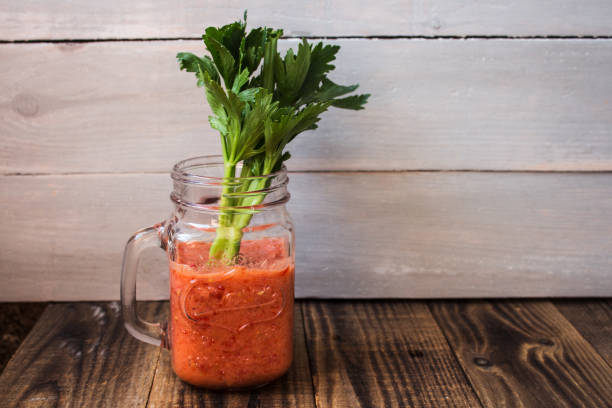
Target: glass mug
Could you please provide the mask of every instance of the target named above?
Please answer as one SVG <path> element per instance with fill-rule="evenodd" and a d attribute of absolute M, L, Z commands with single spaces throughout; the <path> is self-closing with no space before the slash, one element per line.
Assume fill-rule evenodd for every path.
<path fill-rule="evenodd" d="M 223 179 L 224 169 L 222 156 L 202 156 L 181 161 L 174 166 L 172 171 L 174 211 L 168 220 L 137 232 L 129 239 L 124 252 L 121 282 L 121 302 L 125 328 L 138 340 L 170 349 L 173 371 L 183 380 L 194 385 L 214 389 L 235 389 L 256 387 L 267 383 L 283 375 L 291 365 L 293 350 L 294 256 L 294 230 L 286 205 L 290 196 L 287 190 L 288 178 L 285 168 L 266 177 Z M 136 311 L 136 274 L 142 251 L 149 247 L 160 247 L 167 252 L 170 274 L 170 313 L 167 323 L 152 323 L 141 320 Z M 220 216 L 225 218 L 228 214 L 253 216 L 243 233 L 239 254 L 229 263 L 209 259 L 209 250 L 215 238 Z M 239 203 L 242 197 L 265 196 L 260 205 L 219 207 L 221 194 L 233 197 L 233 203 Z M 259 180 L 264 188 L 246 193 L 232 193 L 232 186 Z"/>

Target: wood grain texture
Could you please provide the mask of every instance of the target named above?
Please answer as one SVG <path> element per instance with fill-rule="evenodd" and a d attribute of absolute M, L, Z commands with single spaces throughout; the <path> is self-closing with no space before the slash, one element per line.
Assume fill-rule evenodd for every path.
<path fill-rule="evenodd" d="M 612 174 L 389 173 L 293 174 L 290 189 L 293 197 L 289 207 L 295 219 L 297 238 L 297 281 L 300 295 L 318 297 L 397 297 L 401 298 L 579 296 L 608 296 L 612 291 L 612 282 L 609 278 L 612 267 Z"/>
<path fill-rule="evenodd" d="M 311 301 L 303 304 L 304 318 L 307 342 L 314 383 L 317 407 L 352 407 L 476 407 L 481 405 L 455 359 L 441 331 L 424 303 L 400 301 L 375 302 L 351 301 L 329 302 Z"/>
<path fill-rule="evenodd" d="M 34 326 L 48 305 L 47 303 L 34 303 L 30 302 L 24 303 L 0 303 L 0 374 L 4 370 L 5 366 Z"/>
<path fill-rule="evenodd" d="M 543 301 L 465 302 L 431 302 L 430 307 L 484 406 L 491 407 L 607 407 L 612 399 L 612 368 L 549 301 Z"/>
<path fill-rule="evenodd" d="M 610 112 L 612 89 L 612 40 L 373 40 L 357 39 L 330 41 L 342 45 L 333 79 L 341 83 L 361 83 L 361 90 L 373 95 L 364 112 L 333 110 L 327 113 L 318 130 L 304 134 L 293 143 L 290 170 L 573 170 L 612 170 L 612 116 Z M 219 153 L 218 137 L 207 124 L 208 109 L 201 89 L 196 88 L 193 75 L 179 71 L 174 58 L 177 51 L 205 52 L 199 41 L 78 43 L 74 44 L 0 44 L 0 142 L 0 173 L 165 172 L 178 160 L 197 155 Z M 282 46 L 295 46 L 297 40 L 286 40 Z"/>
<path fill-rule="evenodd" d="M 312 379 L 308 361 L 301 311 L 299 301 L 295 307 L 294 340 L 294 361 L 288 373 L 276 381 L 262 388 L 250 391 L 240 392 L 211 392 L 196 388 L 179 380 L 172 370 L 169 353 L 164 352 L 156 369 L 155 377 L 147 407 L 151 408 L 174 407 L 188 408 L 205 407 L 265 407 L 276 408 L 284 407 L 315 408 Z"/>
<path fill-rule="evenodd" d="M 449 0 L 440 0 L 424 2 L 391 0 L 372 2 L 364 0 L 327 2 L 320 0 L 311 2 L 267 0 L 258 2 L 256 8 L 248 1 L 234 1 L 230 3 L 218 3 L 189 0 L 176 4 L 160 1 L 133 1 L 126 3 L 117 0 L 79 4 L 56 1 L 25 0 L 3 2 L 0 6 L 0 40 L 60 39 L 198 37 L 205 26 L 222 24 L 237 20 L 248 7 L 250 25 L 254 27 L 260 25 L 284 27 L 287 35 L 300 36 L 385 35 L 612 35 L 609 19 L 612 14 L 610 2 L 599 0 L 583 2 L 577 0 L 539 1 L 520 0 L 511 2 L 496 0 L 484 2 L 470 0 L 459 3 Z"/>
<path fill-rule="evenodd" d="M 0 378 L 0 391 L 4 407 L 145 407 L 160 349 L 139 342 L 130 336 L 124 328 L 119 317 L 119 305 L 115 303 L 85 303 L 81 304 L 58 304 L 50 305 L 7 366 Z M 143 304 L 144 315 L 151 320 L 160 314 L 162 306 L 158 303 Z"/>
<path fill-rule="evenodd" d="M 429 298 L 442 297 L 609 296 L 612 290 L 609 272 L 612 267 L 612 174 L 432 173 L 291 173 L 289 209 L 294 219 L 297 237 L 296 293 L 298 297 L 412 297 Z M 0 177 L 0 203 L 3 221 L 0 225 L 0 276 L 4 289 L 0 291 L 0 301 L 48 300 L 110 300 L 118 298 L 121 255 L 124 243 L 134 231 L 170 216 L 170 180 L 168 175 L 122 175 L 16 176 Z M 139 297 L 146 300 L 167 298 L 167 264 L 162 250 L 151 251 L 157 265 L 140 273 Z"/>
<path fill-rule="evenodd" d="M 608 363 L 612 366 L 612 299 L 592 300 L 575 300 L 563 299 L 561 300 L 555 300 L 554 304 L 581 334 L 584 338 L 590 342 L 593 346 Z"/>

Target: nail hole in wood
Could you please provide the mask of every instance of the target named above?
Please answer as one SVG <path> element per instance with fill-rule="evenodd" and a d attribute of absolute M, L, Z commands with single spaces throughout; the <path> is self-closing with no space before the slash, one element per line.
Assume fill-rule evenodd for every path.
<path fill-rule="evenodd" d="M 424 353 L 420 350 L 408 350 L 409 355 L 413 358 L 419 358 L 424 356 Z"/>
<path fill-rule="evenodd" d="M 473 360 L 476 365 L 480 367 L 489 367 L 492 365 L 490 361 L 488 359 L 481 357 L 475 357 Z"/>

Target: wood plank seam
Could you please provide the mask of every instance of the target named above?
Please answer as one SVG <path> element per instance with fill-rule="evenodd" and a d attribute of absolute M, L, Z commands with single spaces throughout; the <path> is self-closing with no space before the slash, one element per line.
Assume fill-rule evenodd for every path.
<path fill-rule="evenodd" d="M 590 336 L 586 336 L 583 331 L 578 328 L 561 308 L 553 300 L 552 304 L 557 310 L 580 335 L 602 358 L 606 362 L 612 371 L 612 360 L 611 360 L 599 350 L 599 346 L 593 342 Z M 596 303 L 596 304 L 603 309 L 603 305 Z"/>
<path fill-rule="evenodd" d="M 280 38 L 283 40 L 304 39 L 316 41 L 335 40 L 449 40 L 498 40 L 502 39 L 507 40 L 608 40 L 612 39 L 612 35 L 586 35 L 582 36 L 574 35 L 553 35 L 549 36 L 543 35 L 471 35 L 385 35 L 360 36 L 340 35 L 338 36 L 284 36 Z M 200 41 L 201 37 L 125 37 L 123 38 L 85 38 L 45 39 L 19 40 L 0 40 L 0 46 L 3 44 L 52 44 L 63 43 L 68 44 L 73 43 L 77 44 L 98 43 L 129 42 L 179 41 Z"/>
<path fill-rule="evenodd" d="M 578 169 L 574 170 L 540 170 L 534 169 L 530 170 L 510 169 L 471 169 L 467 168 L 447 169 L 432 169 L 424 168 L 422 169 L 382 169 L 378 170 L 358 169 L 345 169 L 347 170 L 335 169 L 289 170 L 287 174 L 348 174 L 352 175 L 359 174 L 393 174 L 416 173 L 422 174 L 435 173 L 449 174 L 464 173 L 521 174 L 579 174 L 583 175 L 594 174 L 612 174 L 612 170 L 582 170 Z M 104 171 L 84 172 L 80 171 L 70 172 L 12 172 L 0 173 L 0 177 L 35 177 L 58 176 L 102 176 L 125 175 L 170 175 L 170 170 L 166 171 Z"/>
<path fill-rule="evenodd" d="M 264 1 L 255 8 L 249 8 L 249 24 L 254 27 L 262 25 L 285 28 L 287 34 L 292 36 L 381 35 L 499 35 L 520 36 L 541 35 L 610 35 L 611 31 L 606 19 L 612 10 L 606 0 L 583 2 L 576 0 L 561 0 L 552 7 L 546 2 L 520 2 L 510 5 L 501 1 L 482 2 L 472 0 L 458 3 L 447 0 L 432 2 L 400 2 L 388 0 L 380 2 L 348 1 L 310 5 L 295 1 L 283 2 Z M 39 38 L 113 38 L 192 37 L 200 33 L 201 27 L 231 22 L 242 15 L 246 2 L 237 2 L 231 6 L 209 4 L 207 8 L 195 0 L 181 2 L 181 7 L 170 8 L 160 1 L 136 1 L 127 6 L 120 1 L 114 0 L 102 6 L 88 6 L 78 7 L 56 2 L 39 3 L 32 1 L 13 1 L 0 9 L 0 14 L 6 22 L 0 31 L 1 38 L 13 40 L 29 40 Z M 37 5 L 35 13 L 31 12 L 33 3 Z M 127 19 L 126 14 L 137 14 Z M 129 13 L 135 9 L 139 13 Z"/>
<path fill-rule="evenodd" d="M 458 353 L 453 346 L 449 339 L 446 331 L 439 321 L 438 318 L 432 309 L 430 303 L 432 302 L 427 302 L 426 304 L 429 311 L 433 319 L 436 323 L 444 338 L 447 345 L 451 351 L 452 356 L 457 365 L 460 369 L 464 379 L 471 387 L 478 401 L 482 407 L 486 407 L 485 403 L 482 398 L 468 374 L 465 368 L 461 362 L 458 357 Z"/>
<path fill-rule="evenodd" d="M 304 337 L 304 341 L 307 359 L 308 363 L 308 367 L 310 374 L 313 396 L 314 403 L 317 408 L 319 407 L 317 400 L 317 389 L 314 382 L 313 373 L 314 373 L 311 360 L 311 351 L 309 348 L 309 344 L 307 336 L 307 331 L 305 327 L 306 325 L 306 317 L 304 309 L 306 301 L 300 301 L 296 303 L 299 305 L 299 309 L 302 317 L 302 324 L 304 328 L 303 333 Z"/>
<path fill-rule="evenodd" d="M 155 379 L 158 373 L 158 369 L 160 362 L 161 358 L 161 354 L 165 351 L 160 347 L 159 353 L 158 353 L 154 371 L 149 388 L 145 404 L 145 408 L 149 406 L 149 402 Z M 152 347 L 153 346 L 145 345 L 148 347 Z"/>

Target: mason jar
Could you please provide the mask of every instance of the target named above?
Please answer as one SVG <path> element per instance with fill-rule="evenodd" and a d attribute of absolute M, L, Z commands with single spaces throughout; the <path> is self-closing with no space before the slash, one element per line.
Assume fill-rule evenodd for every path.
<path fill-rule="evenodd" d="M 125 327 L 137 339 L 156 346 L 162 346 L 170 351 L 173 370 L 181 379 L 191 384 L 212 389 L 235 389 L 257 387 L 282 376 L 291 365 L 293 344 L 294 266 L 294 230 L 286 205 L 289 200 L 287 170 L 283 167 L 280 171 L 263 177 L 225 178 L 222 156 L 203 156 L 180 161 L 172 169 L 173 190 L 170 197 L 175 209 L 166 221 L 137 232 L 128 240 L 124 253 L 121 283 L 121 300 Z M 152 323 L 142 320 L 136 313 L 136 272 L 143 250 L 151 246 L 160 247 L 167 253 L 170 277 L 169 282 L 170 313 L 167 322 Z M 213 257 L 211 250 L 220 229 L 232 223 L 239 227 L 239 248 L 231 259 Z M 261 188 L 246 192 L 237 187 L 249 183 Z"/>

